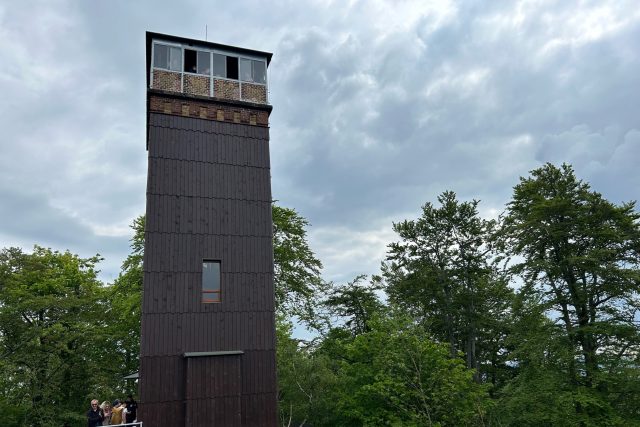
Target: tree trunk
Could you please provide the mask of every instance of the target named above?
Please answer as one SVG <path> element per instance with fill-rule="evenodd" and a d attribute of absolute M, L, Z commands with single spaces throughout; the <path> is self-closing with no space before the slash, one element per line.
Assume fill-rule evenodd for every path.
<path fill-rule="evenodd" d="M 446 321 L 447 336 L 450 346 L 450 353 L 452 358 L 457 357 L 457 353 L 454 333 L 452 313 L 452 300 L 451 289 L 449 285 L 444 286 L 446 308 L 445 323 Z"/>

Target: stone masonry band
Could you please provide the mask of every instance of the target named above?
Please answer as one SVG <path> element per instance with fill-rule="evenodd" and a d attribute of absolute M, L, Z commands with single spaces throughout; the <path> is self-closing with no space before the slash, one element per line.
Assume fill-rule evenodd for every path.
<path fill-rule="evenodd" d="M 269 113 L 266 111 L 262 111 L 245 108 L 224 105 L 193 100 L 181 100 L 156 96 L 150 96 L 149 101 L 149 111 L 154 112 L 212 120 L 239 123 L 264 127 L 268 126 Z"/>

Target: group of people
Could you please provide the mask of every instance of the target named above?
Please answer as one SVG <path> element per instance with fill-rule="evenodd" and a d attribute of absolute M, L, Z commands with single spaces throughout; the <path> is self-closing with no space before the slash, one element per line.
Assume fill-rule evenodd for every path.
<path fill-rule="evenodd" d="M 92 427 L 133 423 L 137 421 L 137 402 L 133 399 L 132 395 L 128 395 L 124 402 L 117 399 L 111 403 L 104 401 L 101 405 L 96 398 L 91 401 L 91 407 L 87 413 L 88 427 Z"/>

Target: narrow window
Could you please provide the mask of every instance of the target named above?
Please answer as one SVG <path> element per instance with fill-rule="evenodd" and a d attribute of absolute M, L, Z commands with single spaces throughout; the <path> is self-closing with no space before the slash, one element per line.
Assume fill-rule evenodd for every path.
<path fill-rule="evenodd" d="M 196 73 L 197 69 L 197 53 L 195 50 L 185 49 L 184 54 L 184 66 L 183 71 L 191 73 Z"/>
<path fill-rule="evenodd" d="M 221 291 L 220 268 L 220 261 L 203 261 L 202 278 L 202 303 L 214 303 L 221 302 Z"/>
<path fill-rule="evenodd" d="M 215 76 L 222 77 L 226 77 L 226 58 L 224 55 L 218 54 L 213 54 L 213 75 Z"/>
<path fill-rule="evenodd" d="M 203 51 L 197 51 L 197 73 L 209 76 L 210 72 L 210 53 Z"/>
<path fill-rule="evenodd" d="M 233 79 L 238 80 L 238 59 L 237 57 L 227 56 L 226 59 L 226 77 L 230 79 Z"/>
<path fill-rule="evenodd" d="M 253 63 L 253 81 L 257 83 L 264 84 L 266 84 L 266 67 L 265 62 L 261 61 L 252 61 Z"/>
<path fill-rule="evenodd" d="M 178 47 L 169 47 L 169 60 L 168 69 L 174 71 L 180 71 L 181 64 L 182 58 L 182 49 Z"/>
<path fill-rule="evenodd" d="M 154 46 L 154 68 L 161 68 L 165 69 L 168 68 L 169 56 L 169 47 L 164 45 L 156 44 Z"/>
<path fill-rule="evenodd" d="M 252 60 L 242 58 L 241 60 L 240 58 L 240 80 L 248 82 L 252 82 L 253 81 L 252 72 Z"/>

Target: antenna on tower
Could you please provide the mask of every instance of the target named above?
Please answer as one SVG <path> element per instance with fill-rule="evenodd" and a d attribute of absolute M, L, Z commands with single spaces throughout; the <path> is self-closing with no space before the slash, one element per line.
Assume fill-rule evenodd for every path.
<path fill-rule="evenodd" d="M 205 25 L 205 41 L 208 41 L 208 25 Z"/>

